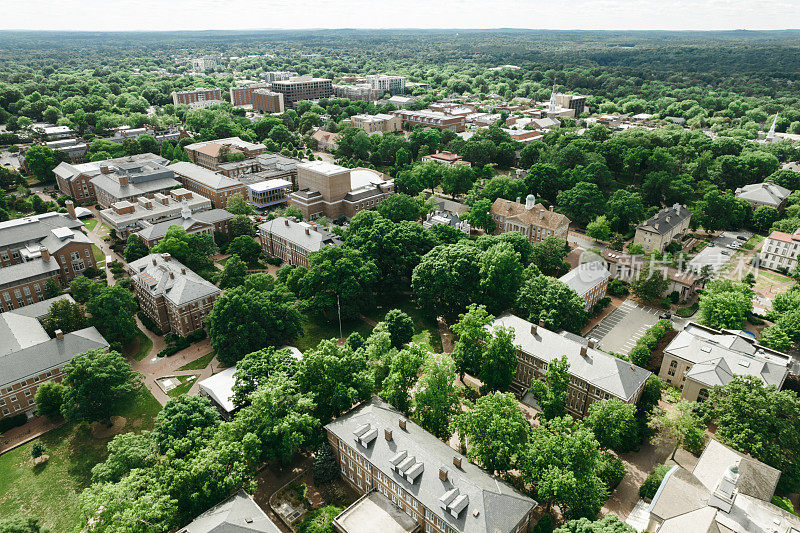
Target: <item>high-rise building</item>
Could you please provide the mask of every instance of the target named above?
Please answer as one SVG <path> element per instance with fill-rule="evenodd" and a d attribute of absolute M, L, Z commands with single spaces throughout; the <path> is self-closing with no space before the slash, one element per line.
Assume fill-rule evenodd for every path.
<path fill-rule="evenodd" d="M 269 71 L 261 74 L 261 76 L 265 81 L 270 83 L 278 81 L 287 80 L 296 77 L 300 76 L 297 72 L 289 71 Z"/>
<path fill-rule="evenodd" d="M 244 106 L 253 104 L 253 92 L 258 89 L 268 89 L 272 84 L 265 82 L 254 82 L 250 81 L 230 88 L 230 98 L 232 106 Z"/>
<path fill-rule="evenodd" d="M 263 113 L 282 113 L 284 110 L 284 96 L 281 92 L 276 92 L 266 88 L 258 88 L 253 91 L 251 101 L 254 110 Z"/>
<path fill-rule="evenodd" d="M 406 78 L 402 76 L 378 75 L 368 75 L 366 78 L 368 84 L 374 89 L 379 90 L 383 93 L 388 92 L 393 95 L 402 94 L 405 92 L 406 82 Z"/>
<path fill-rule="evenodd" d="M 297 101 L 306 100 L 311 100 L 327 98 L 333 95 L 332 80 L 323 78 L 315 78 L 308 76 L 304 76 L 273 82 L 272 90 L 283 94 L 285 106 L 293 106 Z"/>
<path fill-rule="evenodd" d="M 222 101 L 221 92 L 220 88 L 198 88 L 193 90 L 179 91 L 172 92 L 173 104 L 177 105 L 202 106 L 206 104 L 217 103 Z"/>

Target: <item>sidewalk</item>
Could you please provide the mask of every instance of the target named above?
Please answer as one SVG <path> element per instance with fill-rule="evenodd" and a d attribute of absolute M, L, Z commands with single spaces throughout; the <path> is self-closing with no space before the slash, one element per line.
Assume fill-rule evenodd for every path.
<path fill-rule="evenodd" d="M 22 426 L 15 428 L 9 430 L 3 434 L 0 440 L 0 455 L 32 440 L 46 433 L 63 425 L 65 420 L 55 421 L 51 421 L 45 417 L 34 417 Z"/>

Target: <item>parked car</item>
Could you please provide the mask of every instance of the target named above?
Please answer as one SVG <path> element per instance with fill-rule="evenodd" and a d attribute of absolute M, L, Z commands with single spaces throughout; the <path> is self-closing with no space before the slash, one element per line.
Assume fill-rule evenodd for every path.
<path fill-rule="evenodd" d="M 726 255 L 730 255 L 730 251 L 726 250 L 721 250 L 721 254 Z"/>
<path fill-rule="evenodd" d="M 738 240 L 745 241 L 745 243 L 748 239 L 745 236 L 739 235 L 736 237 Z"/>
<path fill-rule="evenodd" d="M 671 313 L 662 313 L 659 315 L 659 319 L 671 319 Z"/>
<path fill-rule="evenodd" d="M 716 245 L 712 242 L 709 242 L 707 246 L 708 247 L 713 247 Z"/>

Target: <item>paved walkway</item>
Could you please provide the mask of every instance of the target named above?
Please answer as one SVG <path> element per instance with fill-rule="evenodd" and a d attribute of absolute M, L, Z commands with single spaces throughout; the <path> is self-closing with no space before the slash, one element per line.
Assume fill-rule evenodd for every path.
<path fill-rule="evenodd" d="M 45 417 L 36 417 L 31 419 L 25 424 L 16 428 L 11 429 L 2 434 L 2 438 L 0 438 L 0 455 L 32 440 L 64 424 L 64 420 L 52 421 Z"/>

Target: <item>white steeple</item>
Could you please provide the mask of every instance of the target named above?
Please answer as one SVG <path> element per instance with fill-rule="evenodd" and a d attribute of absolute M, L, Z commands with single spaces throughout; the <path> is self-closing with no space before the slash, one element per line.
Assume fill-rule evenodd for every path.
<path fill-rule="evenodd" d="M 779 112 L 776 112 L 775 118 L 769 131 L 767 134 L 766 139 L 767 142 L 771 142 L 774 140 L 775 134 L 776 125 Z"/>
<path fill-rule="evenodd" d="M 554 85 L 553 88 L 551 92 L 551 96 L 549 101 L 548 110 L 549 113 L 555 113 L 556 111 L 556 84 L 554 81 Z"/>
<path fill-rule="evenodd" d="M 181 211 L 181 216 L 184 220 L 192 217 L 192 211 L 188 204 L 187 200 L 184 198 L 181 203 L 182 206 Z"/>

